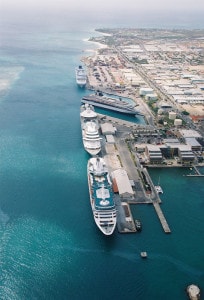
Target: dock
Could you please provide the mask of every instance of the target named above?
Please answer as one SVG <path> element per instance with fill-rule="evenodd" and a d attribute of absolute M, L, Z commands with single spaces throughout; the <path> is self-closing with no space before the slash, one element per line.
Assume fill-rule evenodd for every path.
<path fill-rule="evenodd" d="M 127 146 L 125 139 L 123 137 L 123 132 L 120 127 L 119 127 L 118 134 L 115 138 L 115 147 L 106 147 L 106 143 L 102 149 L 102 153 L 106 156 L 107 165 L 111 171 L 121 168 L 121 165 L 125 169 L 129 177 L 133 183 L 132 187 L 134 194 L 134 196 L 130 198 L 125 198 L 121 199 L 116 188 L 114 194 L 117 212 L 117 228 L 119 233 L 135 233 L 139 231 L 135 225 L 134 219 L 131 213 L 130 205 L 147 204 L 153 204 L 156 212 L 161 223 L 165 233 L 170 233 L 171 231 L 169 227 L 162 211 L 160 207 L 161 200 L 157 192 L 150 176 L 147 169 L 141 166 L 138 159 L 136 155 L 132 155 L 131 151 Z M 115 119 L 109 116 L 99 115 L 99 122 L 102 122 L 110 120 L 117 128 L 122 125 L 123 127 L 126 126 L 127 128 L 131 127 L 132 123 L 121 120 Z M 141 171 L 144 173 L 151 187 L 151 194 L 147 194 L 144 185 L 141 175 L 140 176 Z M 141 130 L 147 126 L 134 124 L 133 126 L 140 128 Z M 147 129 L 151 130 L 150 125 Z M 133 156 L 135 157 L 135 161 L 133 160 Z M 125 136 L 127 133 L 125 130 Z"/>
<path fill-rule="evenodd" d="M 200 172 L 196 166 L 193 166 L 194 170 L 195 170 L 195 174 L 191 174 L 185 175 L 188 177 L 204 177 L 204 174 L 201 174 Z"/>
<path fill-rule="evenodd" d="M 132 214 L 128 203 L 124 202 L 118 202 L 117 204 L 116 202 L 117 212 L 117 228 L 119 233 L 133 233 L 137 232 Z"/>
<path fill-rule="evenodd" d="M 158 216 L 162 226 L 165 233 L 171 233 L 171 231 L 166 220 L 162 211 L 160 207 L 159 203 L 155 202 L 153 202 L 153 205 Z"/>

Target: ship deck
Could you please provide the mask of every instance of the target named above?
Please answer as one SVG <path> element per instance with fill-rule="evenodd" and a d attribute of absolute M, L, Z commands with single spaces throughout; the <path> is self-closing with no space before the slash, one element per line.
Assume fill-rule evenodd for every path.
<path fill-rule="evenodd" d="M 115 203 L 114 203 L 112 187 L 109 182 L 106 176 L 100 176 L 100 177 L 91 175 L 93 176 L 92 177 L 93 181 L 91 185 L 92 193 L 92 197 L 94 198 L 95 202 L 95 207 L 96 209 L 109 210 L 114 208 L 115 207 Z"/>

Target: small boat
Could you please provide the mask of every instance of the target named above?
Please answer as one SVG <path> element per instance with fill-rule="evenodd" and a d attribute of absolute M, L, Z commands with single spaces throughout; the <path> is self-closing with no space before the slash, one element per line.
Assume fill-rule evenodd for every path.
<path fill-rule="evenodd" d="M 163 194 L 163 191 L 160 185 L 160 179 L 159 177 L 158 183 L 155 187 L 155 191 L 156 190 L 158 194 Z"/>
<path fill-rule="evenodd" d="M 135 220 L 135 226 L 137 231 L 141 231 L 142 230 L 142 226 L 140 221 L 139 220 Z"/>
<path fill-rule="evenodd" d="M 141 257 L 143 258 L 147 258 L 147 252 L 144 251 L 140 253 Z"/>
<path fill-rule="evenodd" d="M 155 185 L 155 189 L 159 195 L 159 193 L 162 194 L 163 194 L 163 190 L 162 190 L 161 186 L 157 185 L 156 187 Z"/>

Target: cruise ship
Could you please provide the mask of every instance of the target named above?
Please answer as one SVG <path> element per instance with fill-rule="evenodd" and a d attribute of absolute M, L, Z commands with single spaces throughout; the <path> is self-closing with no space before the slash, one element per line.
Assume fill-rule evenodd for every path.
<path fill-rule="evenodd" d="M 81 106 L 80 118 L 81 122 L 82 137 L 83 143 L 85 149 L 89 154 L 93 156 L 98 154 L 101 150 L 101 139 L 99 133 L 99 126 L 97 113 L 94 111 L 94 107 L 88 104 L 86 104 Z"/>
<path fill-rule="evenodd" d="M 76 81 L 77 85 L 81 87 L 85 87 L 86 86 L 87 78 L 84 68 L 81 65 L 79 66 L 75 69 Z"/>
<path fill-rule="evenodd" d="M 87 168 L 88 182 L 90 198 L 90 201 L 92 209 L 95 222 L 98 227 L 104 235 L 110 235 L 114 232 L 116 225 L 116 209 L 113 197 L 112 183 L 109 174 L 107 167 L 103 158 L 97 157 L 93 157 L 88 160 Z"/>
<path fill-rule="evenodd" d="M 97 91 L 95 94 L 87 95 L 83 97 L 82 96 L 81 102 L 84 103 L 88 103 L 96 107 L 98 107 L 109 110 L 125 114 L 138 115 L 136 114 L 141 115 L 141 113 L 135 109 L 136 105 L 133 105 L 119 98 L 108 97 L 102 94 L 104 93 Z"/>

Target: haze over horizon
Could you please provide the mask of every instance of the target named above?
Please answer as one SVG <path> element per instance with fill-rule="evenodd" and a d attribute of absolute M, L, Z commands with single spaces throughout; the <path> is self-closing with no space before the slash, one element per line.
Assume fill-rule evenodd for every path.
<path fill-rule="evenodd" d="M 103 21 L 111 21 L 111 19 L 129 18 L 145 18 L 147 14 L 153 18 L 159 18 L 164 15 L 174 17 L 179 15 L 181 19 L 187 22 L 189 16 L 194 16 L 196 19 L 196 15 L 200 16 L 204 14 L 204 1 L 198 0 L 193 1 L 193 0 L 184 1 L 170 0 L 166 1 L 160 0 L 150 1 L 152 0 L 146 0 L 138 2 L 130 0 L 123 1 L 123 2 L 115 0 L 99 2 L 88 0 L 85 2 L 81 0 L 74 1 L 60 0 L 56 1 L 42 0 L 1 0 L 0 9 L 0 18 L 14 17 L 14 19 L 27 18 L 33 15 L 36 20 L 44 16 L 49 18 L 60 16 L 74 18 L 77 16 L 86 17 L 87 19 L 100 21 L 99 18 Z"/>

